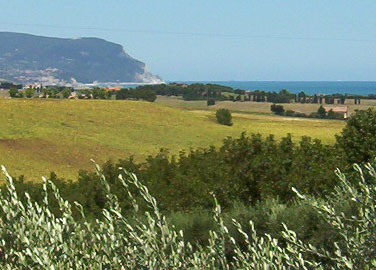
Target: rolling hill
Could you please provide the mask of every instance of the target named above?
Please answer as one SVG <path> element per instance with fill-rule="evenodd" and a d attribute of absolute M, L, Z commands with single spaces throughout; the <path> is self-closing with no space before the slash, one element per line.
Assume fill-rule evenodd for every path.
<path fill-rule="evenodd" d="M 258 132 L 264 135 L 275 134 L 277 139 L 289 133 L 293 134 L 294 138 L 298 140 L 300 136 L 307 135 L 321 139 L 326 143 L 334 143 L 334 135 L 342 130 L 345 123 L 341 121 L 333 121 L 285 118 L 266 115 L 260 115 L 241 113 L 233 113 L 233 119 L 234 125 L 231 127 L 220 125 L 215 121 L 215 112 L 199 110 L 191 111 L 148 102 L 134 101 L 88 100 L 42 100 L 36 99 L 26 100 L 18 99 L 6 100 L 2 99 L 0 109 L 0 164 L 5 165 L 12 175 L 25 175 L 28 180 L 39 180 L 42 175 L 49 175 L 49 171 L 55 171 L 59 176 L 74 179 L 79 169 L 92 169 L 91 157 L 100 163 L 111 158 L 115 160 L 128 157 L 134 155 L 137 161 L 143 160 L 149 155 L 157 154 L 161 147 L 170 149 L 175 154 L 184 149 L 203 147 L 207 147 L 211 145 L 220 146 L 223 139 L 229 136 L 237 137 L 243 132 Z"/>

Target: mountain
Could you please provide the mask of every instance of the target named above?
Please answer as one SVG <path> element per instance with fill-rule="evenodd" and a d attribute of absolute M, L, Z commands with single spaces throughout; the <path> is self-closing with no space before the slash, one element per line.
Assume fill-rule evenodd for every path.
<path fill-rule="evenodd" d="M 0 79 L 8 80 L 13 82 L 26 84 L 27 83 L 58 84 L 56 85 L 81 83 L 85 84 L 94 83 L 123 83 L 127 82 L 136 83 L 157 83 L 162 82 L 160 78 L 148 72 L 145 64 L 133 58 L 126 53 L 121 45 L 97 38 L 80 38 L 74 39 L 45 37 L 26 34 L 6 32 L 0 32 Z"/>

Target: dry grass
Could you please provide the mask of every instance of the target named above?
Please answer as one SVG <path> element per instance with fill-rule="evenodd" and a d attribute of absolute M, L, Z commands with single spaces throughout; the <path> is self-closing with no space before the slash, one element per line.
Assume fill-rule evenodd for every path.
<path fill-rule="evenodd" d="M 47 175 L 53 170 L 60 176 L 67 178 L 75 178 L 79 169 L 91 169 L 90 157 L 102 162 L 110 158 L 116 159 L 134 155 L 138 160 L 142 160 L 149 155 L 157 153 L 161 147 L 170 149 L 173 154 L 185 149 L 214 145 L 219 146 L 224 138 L 228 136 L 238 137 L 242 132 L 258 132 L 264 135 L 275 134 L 279 138 L 291 132 L 297 138 L 306 135 L 321 139 L 326 143 L 334 143 L 334 135 L 342 130 L 345 123 L 341 121 L 329 121 L 287 118 L 265 115 L 238 113 L 233 114 L 234 126 L 229 127 L 216 124 L 214 112 L 202 110 L 200 101 L 189 104 L 191 110 L 197 105 L 199 110 L 193 111 L 184 110 L 163 105 L 144 102 L 100 100 L 13 100 L 0 100 L 0 164 L 6 165 L 10 172 L 15 175 L 25 175 L 28 179 L 37 180 L 42 175 Z"/>

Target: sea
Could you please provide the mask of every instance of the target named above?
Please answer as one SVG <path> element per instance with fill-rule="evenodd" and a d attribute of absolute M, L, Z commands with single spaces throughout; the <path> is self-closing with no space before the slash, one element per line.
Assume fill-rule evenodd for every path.
<path fill-rule="evenodd" d="M 213 83 L 231 87 L 235 89 L 249 90 L 253 91 L 255 90 L 274 91 L 278 91 L 285 89 L 293 93 L 298 93 L 303 91 L 307 94 L 313 95 L 314 94 L 333 94 L 337 93 L 342 94 L 352 94 L 363 95 L 376 94 L 376 81 L 174 81 L 181 83 Z"/>

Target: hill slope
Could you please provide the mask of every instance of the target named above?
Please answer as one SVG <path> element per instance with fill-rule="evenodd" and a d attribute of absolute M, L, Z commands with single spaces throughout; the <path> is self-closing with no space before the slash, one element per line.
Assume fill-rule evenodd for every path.
<path fill-rule="evenodd" d="M 147 102 L 99 100 L 38 100 L 1 100 L 0 113 L 0 164 L 6 166 L 12 175 L 19 175 L 24 174 L 28 179 L 37 180 L 43 175 L 48 175 L 50 171 L 54 171 L 60 176 L 75 178 L 79 169 L 93 169 L 90 158 L 94 159 L 98 162 L 103 162 L 110 158 L 117 159 L 135 155 L 136 160 L 141 161 L 151 154 L 156 154 L 161 147 L 170 149 L 172 153 L 177 153 L 183 149 L 206 147 L 210 145 L 220 146 L 223 139 L 229 136 L 237 137 L 243 132 L 259 132 L 264 135 L 276 134 L 277 139 L 291 132 L 297 140 L 301 135 L 307 135 L 321 139 L 328 144 L 334 142 L 334 134 L 339 133 L 344 125 L 344 121 L 297 120 L 271 116 L 244 114 L 234 114 L 232 127 L 220 125 L 215 121 L 215 112 L 203 111 L 188 111 Z"/>
<path fill-rule="evenodd" d="M 20 83 L 39 82 L 46 84 L 56 83 L 57 84 L 62 84 L 76 80 L 81 83 L 106 82 L 149 82 L 161 80 L 147 71 L 145 64 L 131 57 L 125 53 L 121 45 L 113 43 L 97 38 L 89 38 L 71 39 L 44 37 L 25 34 L 5 32 L 0 32 L 0 79 L 4 79 Z"/>

